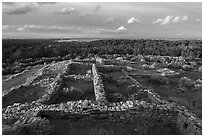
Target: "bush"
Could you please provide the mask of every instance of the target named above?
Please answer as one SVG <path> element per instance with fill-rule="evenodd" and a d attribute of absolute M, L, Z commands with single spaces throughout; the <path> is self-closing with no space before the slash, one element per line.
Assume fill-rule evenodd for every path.
<path fill-rule="evenodd" d="M 3 129 L 2 134 L 7 135 L 44 135 L 49 134 L 53 131 L 52 130 L 53 127 L 49 125 L 49 121 L 45 119 L 38 117 L 33 117 L 31 118 L 27 118 L 21 122 L 18 123 L 13 125 L 14 126 L 8 126 L 8 125 L 3 127 Z M 26 122 L 30 121 L 30 123 L 25 123 L 26 120 Z"/>
<path fill-rule="evenodd" d="M 65 96 L 69 97 L 70 98 L 81 98 L 79 97 L 83 96 L 84 92 L 79 89 L 74 87 L 69 87 L 71 88 L 64 88 L 62 91 L 62 95 Z"/>
<path fill-rule="evenodd" d="M 194 88 L 194 84 L 193 81 L 190 81 L 192 80 L 185 77 L 184 77 L 182 78 L 181 78 L 179 82 L 180 86 L 181 87 L 190 88 Z"/>
<path fill-rule="evenodd" d="M 169 83 L 168 79 L 164 77 L 160 76 L 150 76 L 150 79 L 148 81 L 153 84 L 160 85 L 165 85 Z"/>

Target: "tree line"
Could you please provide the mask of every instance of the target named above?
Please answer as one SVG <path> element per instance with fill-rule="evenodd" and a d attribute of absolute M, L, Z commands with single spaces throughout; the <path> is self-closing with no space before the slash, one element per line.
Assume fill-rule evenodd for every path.
<path fill-rule="evenodd" d="M 63 57 L 69 55 L 71 59 L 79 56 L 84 58 L 90 55 L 102 55 L 107 54 L 111 55 L 115 54 L 128 55 L 126 54 L 133 55 L 139 55 L 137 54 L 146 55 L 150 55 L 173 56 L 177 56 L 196 58 L 202 58 L 202 40 L 179 40 L 175 41 L 165 40 L 151 40 L 141 39 L 137 40 L 121 39 L 117 39 L 99 40 L 87 42 L 79 42 L 75 41 L 69 42 L 59 42 L 53 39 L 2 39 L 2 58 L 3 63 L 12 63 L 18 60 L 24 59 L 31 58 L 35 59 L 45 57 Z"/>

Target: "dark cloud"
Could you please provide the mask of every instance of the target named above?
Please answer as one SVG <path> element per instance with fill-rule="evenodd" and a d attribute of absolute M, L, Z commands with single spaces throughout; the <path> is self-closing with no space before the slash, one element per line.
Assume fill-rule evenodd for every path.
<path fill-rule="evenodd" d="M 59 11 L 57 11 L 54 13 L 61 14 L 69 14 L 78 13 L 78 12 L 75 8 L 71 7 L 69 8 L 64 8 Z"/>
<path fill-rule="evenodd" d="M 84 18 L 85 17 L 92 16 L 94 14 L 92 13 L 82 13 L 81 12 L 80 17 Z"/>
<path fill-rule="evenodd" d="M 4 5 L 2 9 L 3 13 L 5 14 L 16 15 L 25 14 L 30 12 L 40 6 L 54 4 L 58 3 L 56 2 L 27 2 L 23 3 L 19 2 L 20 3 L 8 2 L 3 2 L 3 6 Z"/>
<path fill-rule="evenodd" d="M 105 22 L 108 24 L 112 23 L 114 20 L 114 18 L 112 17 L 105 19 Z"/>
<path fill-rule="evenodd" d="M 33 4 L 29 3 L 25 3 L 17 5 L 15 4 L 16 5 L 11 5 L 4 7 L 3 6 L 3 10 L 2 8 L 4 14 L 16 15 L 25 14 L 32 11 L 35 7 Z"/>
<path fill-rule="evenodd" d="M 35 2 L 39 5 L 49 5 L 56 4 L 58 2 Z"/>
<path fill-rule="evenodd" d="M 100 10 L 101 9 L 101 5 L 96 5 L 98 6 L 94 7 L 93 11 L 96 12 Z"/>
<path fill-rule="evenodd" d="M 2 5 L 11 6 L 16 4 L 13 2 L 2 2 Z"/>
<path fill-rule="evenodd" d="M 80 17 L 84 18 L 83 17 L 91 16 L 95 14 L 95 12 L 97 12 L 101 9 L 101 5 L 96 5 L 98 6 L 95 6 L 93 10 L 91 12 L 85 13 L 80 13 Z"/>

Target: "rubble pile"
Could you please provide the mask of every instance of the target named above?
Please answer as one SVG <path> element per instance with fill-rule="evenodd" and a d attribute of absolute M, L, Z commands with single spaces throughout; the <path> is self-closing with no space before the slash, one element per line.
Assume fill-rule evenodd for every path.
<path fill-rule="evenodd" d="M 174 71 L 167 68 L 161 68 L 157 70 L 157 72 L 161 73 L 162 77 L 163 76 L 169 75 L 167 76 L 172 75 L 179 74 L 179 73 Z"/>
<path fill-rule="evenodd" d="M 199 79 L 195 80 L 196 81 L 190 79 L 186 77 L 182 77 L 179 82 L 180 88 L 189 88 L 196 89 L 193 91 L 196 91 L 201 88 L 202 88 L 202 80 Z"/>
<path fill-rule="evenodd" d="M 64 78 L 74 80 L 78 80 L 91 81 L 93 80 L 93 76 L 89 74 L 83 75 L 79 75 L 73 74 L 75 75 L 69 75 L 64 77 Z"/>

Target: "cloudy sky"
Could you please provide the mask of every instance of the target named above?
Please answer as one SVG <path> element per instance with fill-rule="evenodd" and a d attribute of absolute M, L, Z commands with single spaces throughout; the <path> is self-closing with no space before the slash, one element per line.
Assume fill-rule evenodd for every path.
<path fill-rule="evenodd" d="M 2 28 L 3 38 L 69 38 L 73 37 L 90 38 L 162 38 L 160 39 L 168 38 L 185 38 L 202 39 L 202 3 L 152 3 L 148 2 L 142 3 L 137 2 L 133 3 L 115 3 L 117 2 L 109 3 L 79 3 L 81 2 L 73 3 L 49 3 L 45 2 L 39 3 L 35 2 L 25 3 L 12 3 L 4 2 L 2 5 Z"/>

